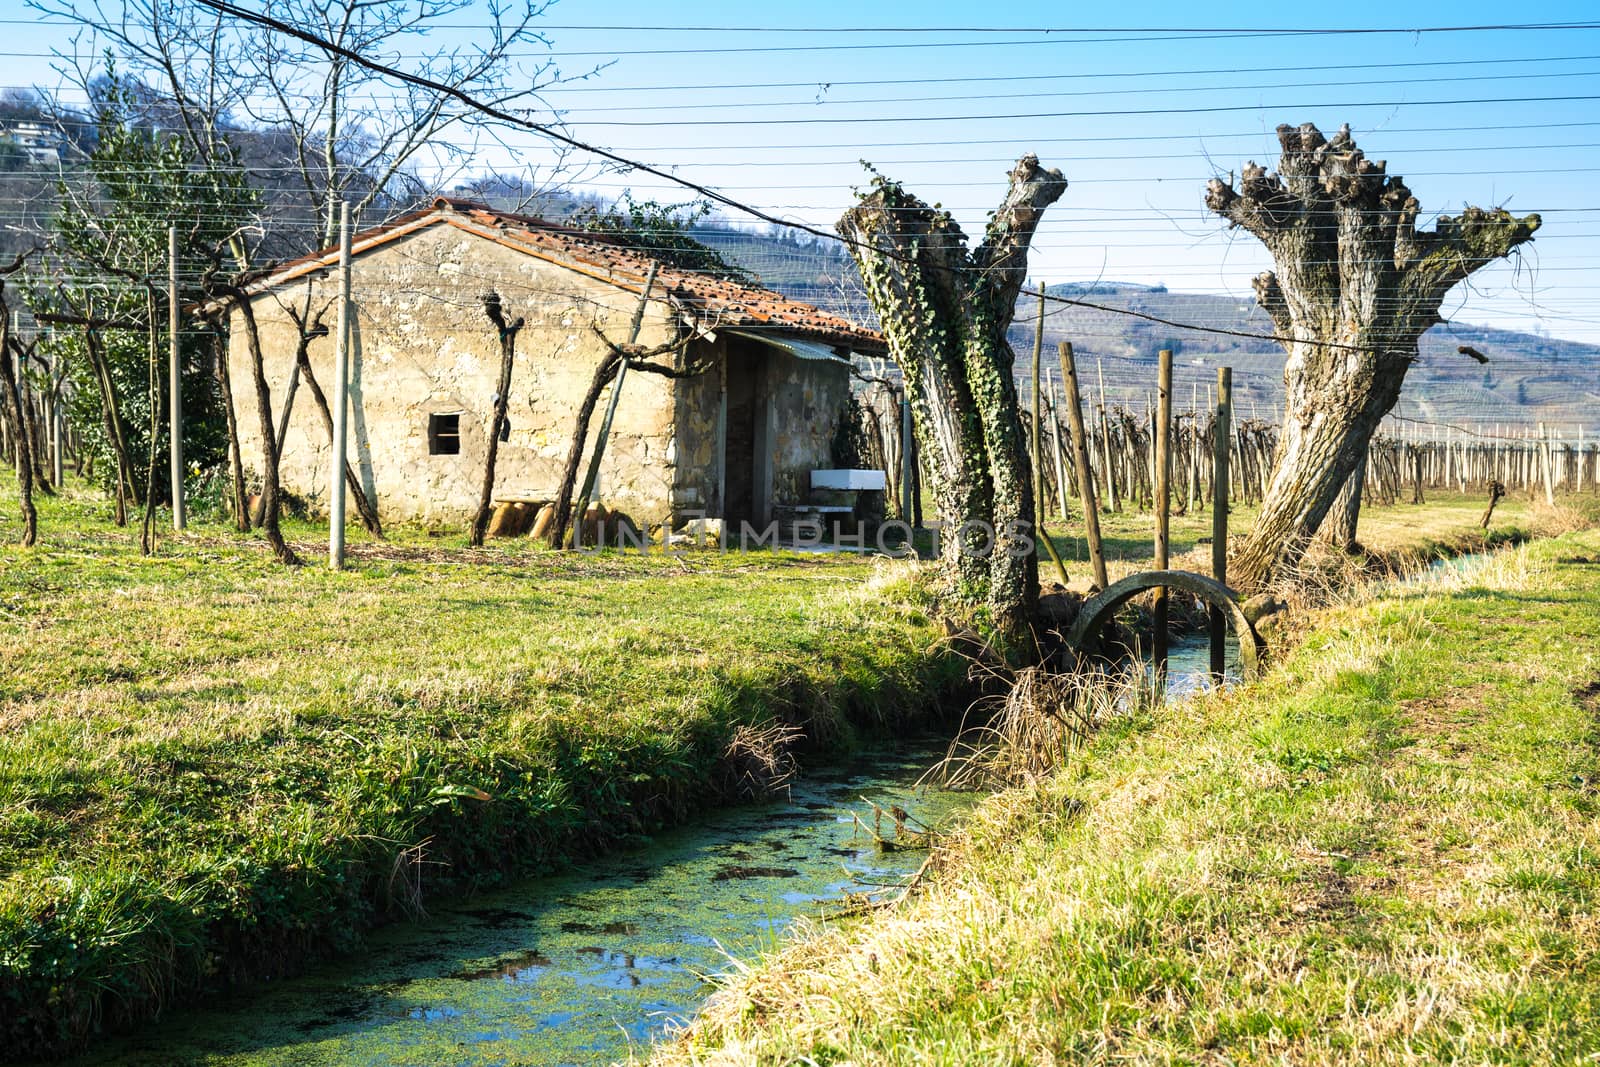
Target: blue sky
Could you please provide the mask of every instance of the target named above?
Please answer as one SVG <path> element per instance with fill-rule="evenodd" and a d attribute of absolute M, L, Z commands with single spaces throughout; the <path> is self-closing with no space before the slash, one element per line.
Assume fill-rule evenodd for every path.
<path fill-rule="evenodd" d="M 605 64 L 591 79 L 551 88 L 545 99 L 564 112 L 573 134 L 677 172 L 779 215 L 830 230 L 869 160 L 919 194 L 952 209 L 972 233 L 1002 193 L 1008 165 L 1027 150 L 1066 172 L 1072 187 L 1050 213 L 1035 246 L 1034 275 L 1050 282 L 1107 278 L 1250 297 L 1249 278 L 1268 263 L 1258 246 L 1207 217 L 1200 202 L 1207 177 L 1236 171 L 1247 159 L 1276 160 L 1275 125 L 1313 121 L 1330 133 L 1348 121 L 1366 152 L 1405 177 L 1427 211 L 1454 211 L 1465 202 L 1542 212 L 1546 221 L 1533 250 L 1519 262 L 1490 269 L 1446 304 L 1451 317 L 1600 342 L 1600 195 L 1600 29 L 1307 36 L 1082 33 L 1072 28 L 1202 26 L 1332 28 L 1399 26 L 1392 5 L 1346 4 L 1332 10 L 1205 9 L 1166 3 L 1088 12 L 1039 3 L 980 6 L 938 3 L 854 5 L 826 0 L 763 16 L 746 3 L 563 2 L 546 13 L 553 58 L 571 75 Z M 1576 21 L 1594 16 L 1576 3 L 1501 5 L 1467 3 L 1403 9 L 1404 25 L 1429 26 Z M 2 0 L 11 44 L 8 83 L 53 83 L 46 54 L 62 31 L 31 22 L 21 0 Z M 531 166 L 549 158 L 534 141 L 516 140 L 483 156 L 484 166 Z M 674 201 L 687 195 L 637 175 L 610 174 L 590 184 Z M 939 27 L 1063 27 L 1061 33 L 906 32 Z M 465 29 L 439 32 L 439 45 L 470 37 Z"/>

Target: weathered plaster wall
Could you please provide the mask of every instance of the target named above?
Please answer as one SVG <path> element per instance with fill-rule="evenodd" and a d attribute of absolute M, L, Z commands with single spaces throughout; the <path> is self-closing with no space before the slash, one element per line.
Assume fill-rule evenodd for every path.
<path fill-rule="evenodd" d="M 705 373 L 680 381 L 676 399 L 677 459 L 673 499 L 678 516 L 699 515 L 721 517 L 722 503 L 717 494 L 721 459 L 717 429 L 722 386 L 729 350 L 727 342 L 720 336 L 710 349 L 716 361 Z"/>
<path fill-rule="evenodd" d="M 460 521 L 470 515 L 477 503 L 499 366 L 498 340 L 478 297 L 490 289 L 500 292 L 508 318 L 524 315 L 509 401 L 510 436 L 498 449 L 496 498 L 549 498 L 555 495 L 578 403 L 605 348 L 591 324 L 619 343 L 625 341 L 638 298 L 629 292 L 446 225 L 435 225 L 357 256 L 353 270 L 352 396 L 350 454 L 386 520 Z M 677 459 L 673 444 L 674 382 L 654 375 L 629 374 L 602 469 L 599 497 L 644 524 L 666 521 L 671 509 Z M 320 509 L 326 509 L 330 441 L 303 383 L 294 401 L 282 464 L 282 484 Z M 293 363 L 296 331 L 280 300 L 306 306 L 308 282 L 302 279 L 255 299 L 276 426 Z M 259 424 L 247 350 L 236 314 L 229 351 L 246 467 L 260 470 Z M 458 455 L 429 455 L 428 415 L 460 411 L 461 449 Z M 650 304 L 638 342 L 649 347 L 669 340 L 675 331 L 664 304 Z M 333 383 L 334 342 L 331 336 L 312 343 L 310 364 L 326 392 Z M 323 319 L 334 328 L 336 279 L 331 273 L 309 283 L 311 309 L 328 308 Z M 607 400 L 603 394 L 591 428 L 591 445 Z"/>

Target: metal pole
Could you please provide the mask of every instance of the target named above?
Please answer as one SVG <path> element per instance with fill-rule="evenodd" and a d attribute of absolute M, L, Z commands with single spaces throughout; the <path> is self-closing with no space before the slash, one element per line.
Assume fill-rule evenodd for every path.
<path fill-rule="evenodd" d="M 1158 375 L 1158 393 L 1155 434 L 1155 491 L 1156 499 L 1155 566 L 1157 570 L 1166 571 L 1169 565 L 1169 528 L 1171 485 L 1171 466 L 1170 441 L 1173 359 L 1171 350 L 1161 350 L 1159 354 Z M 1158 682 L 1165 682 L 1168 654 L 1168 595 L 1165 586 L 1155 590 L 1154 611 L 1154 659 Z"/>
<path fill-rule="evenodd" d="M 53 399 L 51 404 L 52 422 L 52 467 L 53 483 L 59 492 L 62 488 L 64 475 L 65 422 L 64 407 L 64 371 L 58 358 L 54 371 Z"/>
<path fill-rule="evenodd" d="M 1214 460 L 1212 518 L 1212 561 L 1214 578 L 1225 586 L 1227 581 L 1227 550 L 1230 479 L 1229 462 L 1231 427 L 1231 367 L 1219 367 L 1217 373 L 1216 408 L 1214 431 Z M 1220 608 L 1213 606 L 1210 610 L 1210 670 L 1214 683 L 1221 684 L 1225 670 L 1226 620 Z"/>
<path fill-rule="evenodd" d="M 329 567 L 335 570 L 343 569 L 345 554 L 345 522 L 347 489 L 345 479 L 347 448 L 349 357 L 351 327 L 351 231 L 349 202 L 341 202 L 339 266 L 339 297 L 333 390 L 333 410 L 332 453 L 329 477 Z"/>
<path fill-rule="evenodd" d="M 914 432 L 913 415 L 909 397 L 902 384 L 900 403 L 901 428 L 900 446 L 901 518 L 910 527 L 913 521 L 914 504 L 913 500 L 915 476 L 913 468 L 914 460 Z"/>
<path fill-rule="evenodd" d="M 171 499 L 173 526 L 176 531 L 183 531 L 186 525 L 185 470 L 179 331 L 178 242 L 176 226 L 170 226 L 168 230 L 169 364 L 169 436 Z"/>

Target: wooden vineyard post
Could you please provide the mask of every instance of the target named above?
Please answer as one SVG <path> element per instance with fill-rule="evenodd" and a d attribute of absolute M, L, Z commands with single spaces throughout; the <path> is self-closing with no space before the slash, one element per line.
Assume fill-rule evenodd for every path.
<path fill-rule="evenodd" d="M 1230 477 L 1229 466 L 1231 427 L 1231 367 L 1219 367 L 1217 373 L 1216 409 L 1214 427 L 1214 459 L 1212 515 L 1212 556 L 1213 576 L 1219 584 L 1227 584 L 1227 548 Z M 1210 632 L 1210 670 L 1214 683 L 1220 685 L 1225 674 L 1226 618 L 1220 609 L 1212 607 L 1209 614 Z"/>
<path fill-rule="evenodd" d="M 1080 392 L 1071 342 L 1061 342 L 1058 350 L 1066 398 L 1066 405 L 1081 503 L 1084 514 L 1086 536 L 1097 590 L 1105 590 L 1109 585 L 1099 525 L 1094 475 L 1089 463 Z"/>
<path fill-rule="evenodd" d="M 1103 372 L 1103 363 L 1097 359 L 1097 370 L 1099 390 L 1099 407 L 1101 419 L 1102 447 L 1109 505 L 1111 512 L 1121 512 L 1121 506 L 1114 453 L 1111 446 L 1110 429 L 1110 415 L 1107 403 Z"/>
<path fill-rule="evenodd" d="M 1042 411 L 1041 396 L 1041 360 L 1045 311 L 1044 286 L 1040 284 L 1036 325 L 1032 349 L 1031 376 L 1032 412 L 1030 439 L 1033 462 L 1034 517 L 1036 529 L 1045 508 L 1043 498 L 1044 494 L 1043 459 L 1041 448 L 1042 439 L 1040 421 Z"/>
<path fill-rule="evenodd" d="M 1544 486 L 1547 506 L 1553 507 L 1555 502 L 1553 452 L 1548 429 L 1542 422 L 1539 426 L 1540 442 L 1539 456 L 1542 462 Z"/>
<path fill-rule="evenodd" d="M 1163 572 L 1169 568 L 1169 520 L 1171 489 L 1170 427 L 1171 423 L 1172 351 L 1163 349 L 1159 352 L 1157 409 L 1155 419 L 1154 459 L 1156 528 L 1155 535 L 1155 568 Z M 1168 653 L 1168 591 L 1163 587 L 1155 590 L 1154 613 L 1154 658 L 1158 685 L 1165 683 Z"/>
<path fill-rule="evenodd" d="M 1041 545 L 1056 567 L 1062 586 L 1068 582 L 1068 575 L 1057 550 L 1050 538 L 1042 521 L 1046 509 L 1044 498 L 1044 475 L 1041 427 L 1042 408 L 1041 397 L 1041 360 L 1045 312 L 1045 288 L 1041 282 L 1038 297 L 1038 310 L 1032 356 L 1032 404 L 1031 439 L 1033 462 L 1033 488 L 1035 553 Z"/>
<path fill-rule="evenodd" d="M 64 387 L 65 369 L 58 358 L 53 370 L 51 417 L 51 445 L 52 479 L 58 490 L 62 487 L 64 476 L 65 417 L 64 404 Z"/>
<path fill-rule="evenodd" d="M 1051 449 L 1059 489 L 1058 502 L 1061 519 L 1064 525 L 1070 521 L 1066 493 L 1067 493 L 1064 454 L 1061 437 L 1057 400 L 1053 378 L 1047 371 L 1046 382 L 1050 415 Z"/>

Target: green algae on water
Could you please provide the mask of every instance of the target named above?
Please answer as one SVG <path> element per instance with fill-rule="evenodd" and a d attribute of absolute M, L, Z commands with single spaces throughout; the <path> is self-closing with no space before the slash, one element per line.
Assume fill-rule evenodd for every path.
<path fill-rule="evenodd" d="M 192 1063 L 236 1067 L 434 1067 L 439 1065 L 596 1064 L 625 1059 L 689 1020 L 731 964 L 775 945 L 796 916 L 814 913 L 847 894 L 908 877 L 925 858 L 920 850 L 883 850 L 854 822 L 852 811 L 867 817 L 871 804 L 902 807 L 921 823 L 945 824 L 972 800 L 971 795 L 915 792 L 914 782 L 943 750 L 928 748 L 870 754 L 804 779 L 783 802 L 724 811 L 662 837 L 639 851 L 617 854 L 567 875 L 538 879 L 446 909 L 416 925 L 380 931 L 358 958 L 320 968 L 299 979 L 256 987 L 204 1011 L 184 1013 L 99 1047 L 91 1062 L 131 1067 Z"/>

